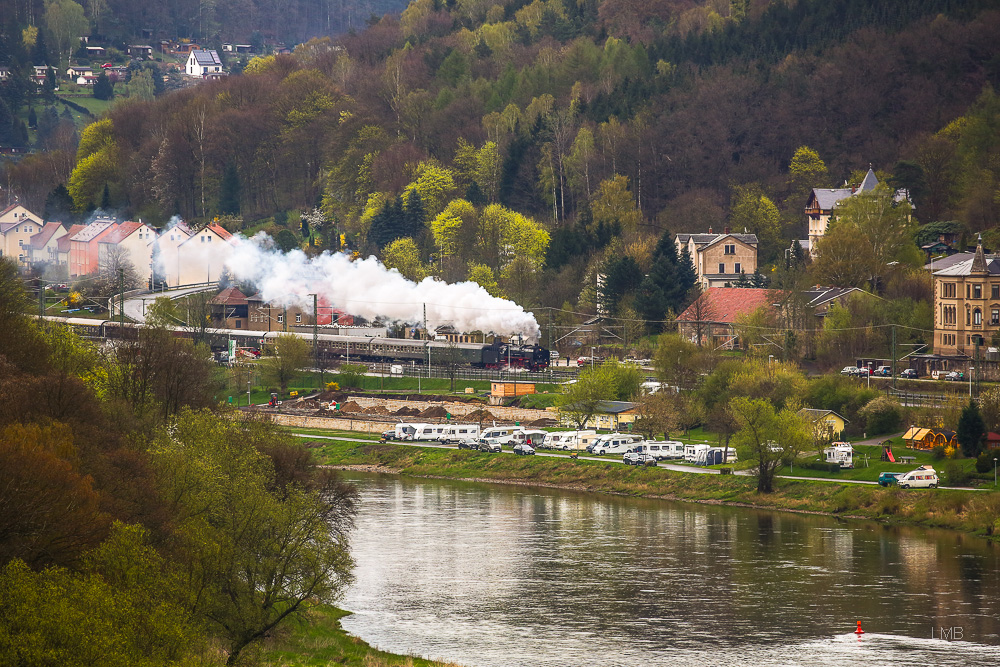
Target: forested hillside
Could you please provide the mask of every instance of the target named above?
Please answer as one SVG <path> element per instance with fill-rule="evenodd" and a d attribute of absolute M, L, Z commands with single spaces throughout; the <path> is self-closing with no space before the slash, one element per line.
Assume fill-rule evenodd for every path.
<path fill-rule="evenodd" d="M 75 156 L 52 150 L 7 170 L 8 183 L 34 208 L 60 203 L 56 187 L 65 182 L 76 211 L 87 211 L 104 200 L 128 215 L 163 222 L 175 214 L 196 221 L 223 214 L 229 227 L 296 231 L 284 239 L 322 249 L 339 246 L 341 234 L 350 248 L 377 254 L 412 278 L 435 273 L 451 280 L 469 277 L 529 305 L 595 307 L 595 269 L 621 276 L 617 290 L 628 294 L 648 273 L 662 233 L 747 228 L 761 239 L 761 265 L 778 261 L 791 239 L 805 236 L 803 208 L 810 187 L 856 183 L 871 164 L 884 182 L 910 191 L 919 223 L 956 220 L 971 233 L 993 228 L 996 221 L 998 104 L 991 87 L 1000 79 L 1000 6 L 997 2 L 816 0 L 793 2 L 664 0 L 653 2 L 578 0 L 415 0 L 403 12 L 336 40 L 318 39 L 298 46 L 293 55 L 256 58 L 243 73 L 146 102 L 122 103 L 83 133 Z M 599 296 L 628 313 L 633 304 L 612 294 Z"/>

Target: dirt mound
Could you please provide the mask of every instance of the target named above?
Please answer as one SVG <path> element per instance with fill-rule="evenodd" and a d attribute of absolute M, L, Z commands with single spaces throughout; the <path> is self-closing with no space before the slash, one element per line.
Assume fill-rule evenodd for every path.
<path fill-rule="evenodd" d="M 324 391 L 313 398 L 319 401 L 327 403 L 333 401 L 342 402 L 348 398 L 348 394 L 344 392 Z"/>
<path fill-rule="evenodd" d="M 420 418 L 445 418 L 449 414 L 447 410 L 440 406 L 433 406 L 428 408 L 419 414 Z"/>
<path fill-rule="evenodd" d="M 348 401 L 340 406 L 340 412 L 361 412 L 362 410 L 360 405 L 354 401 Z"/>
<path fill-rule="evenodd" d="M 382 405 L 375 405 L 364 409 L 362 413 L 366 414 L 379 415 L 389 415 L 390 411 Z"/>
<path fill-rule="evenodd" d="M 483 409 L 479 409 L 466 414 L 462 419 L 471 422 L 480 421 L 488 421 L 497 419 L 494 415 L 487 410 Z"/>
<path fill-rule="evenodd" d="M 547 418 L 541 418 L 530 423 L 529 425 L 533 428 L 539 428 L 554 427 L 558 425 L 558 423 L 556 420 Z"/>
<path fill-rule="evenodd" d="M 401 407 L 392 414 L 399 416 L 417 416 L 421 413 L 415 408 Z"/>

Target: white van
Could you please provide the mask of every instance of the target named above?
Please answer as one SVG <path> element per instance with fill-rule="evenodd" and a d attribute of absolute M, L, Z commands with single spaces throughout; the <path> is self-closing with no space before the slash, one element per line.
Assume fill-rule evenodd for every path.
<path fill-rule="evenodd" d="M 599 455 L 608 454 L 612 454 L 621 455 L 632 451 L 643 442 L 640 436 L 636 436 L 614 433 L 599 436 L 589 447 L 591 452 Z"/>
<path fill-rule="evenodd" d="M 469 440 L 478 440 L 480 436 L 480 429 L 478 424 L 448 424 L 445 428 L 442 434 L 441 443 L 456 443 Z"/>
<path fill-rule="evenodd" d="M 570 431 L 550 432 L 544 438 L 542 446 L 546 448 L 567 451 L 585 449 L 596 437 L 596 431 L 592 430 L 584 431 Z"/>
<path fill-rule="evenodd" d="M 412 423 L 399 423 L 395 425 L 394 432 L 394 439 L 402 441 L 410 441 L 414 439 L 414 436 L 418 427 L 424 426 L 424 424 Z"/>
<path fill-rule="evenodd" d="M 914 488 L 936 488 L 939 484 L 939 479 L 934 469 L 930 466 L 925 465 L 907 473 L 898 479 L 898 486 L 903 489 Z"/>
<path fill-rule="evenodd" d="M 636 447 L 637 452 L 649 454 L 658 460 L 671 459 L 681 459 L 684 455 L 684 443 L 677 441 L 648 441 Z"/>
<path fill-rule="evenodd" d="M 413 437 L 413 441 L 440 441 L 444 436 L 444 432 L 447 427 L 442 424 L 420 424 L 417 429 Z"/>
<path fill-rule="evenodd" d="M 480 437 L 480 441 L 486 440 L 495 441 L 502 445 L 506 444 L 511 445 L 515 444 L 513 434 L 522 432 L 526 430 L 518 426 L 492 426 L 482 430 Z"/>
<path fill-rule="evenodd" d="M 683 459 L 687 462 L 694 463 L 697 459 L 699 452 L 707 451 L 711 447 L 706 444 L 686 444 L 684 447 L 684 452 Z"/>

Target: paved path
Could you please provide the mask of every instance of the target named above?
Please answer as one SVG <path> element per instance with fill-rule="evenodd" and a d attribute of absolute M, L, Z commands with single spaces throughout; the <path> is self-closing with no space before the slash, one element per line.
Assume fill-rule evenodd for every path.
<path fill-rule="evenodd" d="M 125 299 L 125 316 L 140 324 L 145 321 L 145 312 L 147 307 L 152 304 L 155 299 L 160 297 L 165 296 L 171 299 L 177 299 L 190 294 L 217 289 L 217 286 L 202 286 L 154 292 L 148 292 Z"/>

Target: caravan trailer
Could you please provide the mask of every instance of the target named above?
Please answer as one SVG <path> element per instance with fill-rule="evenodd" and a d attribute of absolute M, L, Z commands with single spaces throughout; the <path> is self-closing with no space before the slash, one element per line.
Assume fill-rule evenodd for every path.
<path fill-rule="evenodd" d="M 684 454 L 683 458 L 685 462 L 694 463 L 697 459 L 699 452 L 703 452 L 709 450 L 710 446 L 706 444 L 688 444 L 684 446 Z"/>
<path fill-rule="evenodd" d="M 671 459 L 682 459 L 684 456 L 684 444 L 678 441 L 648 441 L 636 447 L 636 452 L 646 453 L 652 456 L 658 460 Z"/>
<path fill-rule="evenodd" d="M 585 430 L 583 431 L 561 431 L 548 433 L 543 440 L 543 447 L 551 449 L 561 450 L 565 451 L 586 449 L 589 444 L 596 438 L 596 431 L 592 430 Z"/>
<path fill-rule="evenodd" d="M 612 433 L 599 436 L 586 448 L 592 453 L 600 455 L 607 454 L 614 454 L 619 455 L 634 451 L 637 446 L 643 443 L 641 436 L 635 436 L 617 433 Z"/>
<path fill-rule="evenodd" d="M 480 429 L 478 424 L 448 424 L 445 428 L 442 434 L 441 442 L 446 444 L 451 443 L 458 443 L 471 440 L 477 440 L 480 436 Z"/>
<path fill-rule="evenodd" d="M 495 441 L 501 445 L 511 445 L 515 444 L 514 438 L 514 434 L 522 432 L 526 430 L 518 426 L 492 426 L 482 430 L 480 437 L 480 443 L 484 440 Z"/>
<path fill-rule="evenodd" d="M 417 429 L 413 437 L 413 441 L 440 441 L 444 436 L 444 432 L 447 427 L 443 424 L 420 424 Z"/>
<path fill-rule="evenodd" d="M 394 432 L 394 439 L 401 441 L 409 441 L 413 440 L 417 429 L 424 426 L 424 424 L 418 423 L 399 423 L 395 425 Z"/>

